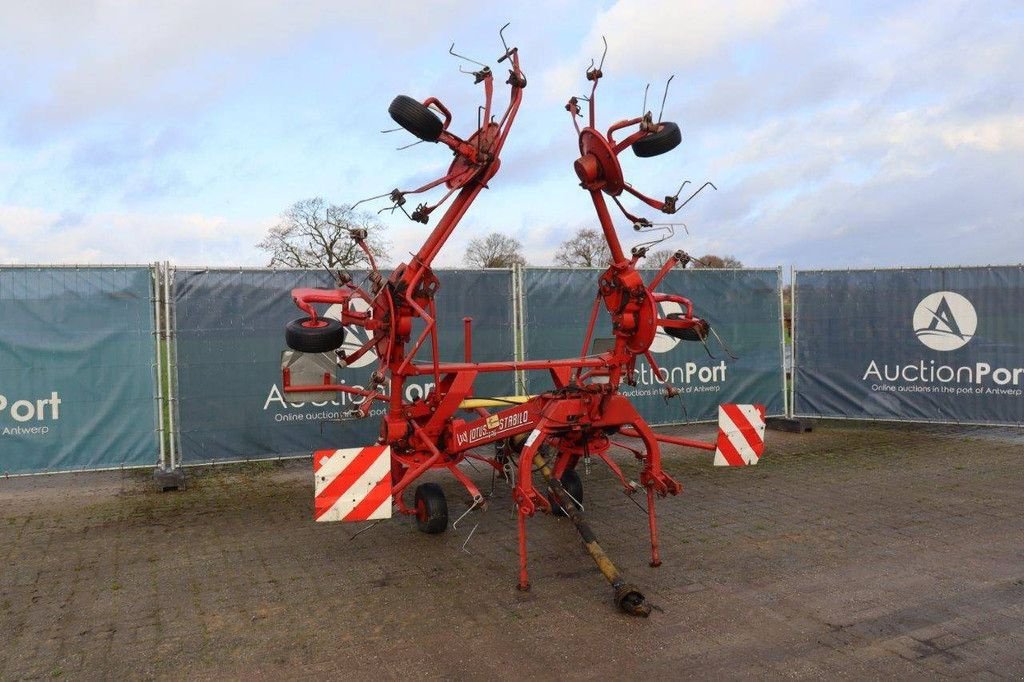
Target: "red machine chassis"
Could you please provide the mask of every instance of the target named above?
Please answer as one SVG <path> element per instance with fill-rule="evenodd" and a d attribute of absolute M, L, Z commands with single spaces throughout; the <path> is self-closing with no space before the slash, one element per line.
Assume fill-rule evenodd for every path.
<path fill-rule="evenodd" d="M 374 401 L 387 403 L 378 443 L 391 446 L 393 497 L 401 514 L 417 514 L 404 498 L 405 490 L 428 469 L 446 469 L 467 489 L 475 505 L 483 504 L 483 495 L 458 465 L 469 457 L 502 472 L 510 465 L 514 470 L 514 500 L 518 509 L 520 561 L 519 588 L 528 589 L 526 518 L 552 507 L 549 497 L 534 487 L 534 465 L 543 445 L 556 481 L 587 455 L 607 463 L 629 495 L 639 490 L 608 454 L 613 446 L 631 452 L 641 464 L 639 486 L 646 491 L 652 566 L 660 565 L 655 498 L 678 494 L 682 486 L 662 469 L 660 443 L 714 451 L 715 444 L 656 434 L 619 390 L 621 383 L 635 384 L 635 364 L 640 355 L 658 372 L 650 347 L 659 327 L 679 330 L 700 329 L 703 321 L 693 316 L 693 304 L 681 296 L 654 292 L 671 268 L 689 259 L 678 251 L 647 284 L 635 267 L 646 252 L 642 247 L 625 256 L 604 198 L 609 195 L 634 224 L 651 224 L 627 213 L 617 198 L 623 191 L 666 213 L 675 213 L 675 196 L 659 201 L 641 194 L 625 181 L 617 157 L 626 148 L 663 128 L 649 113 L 613 124 L 605 135 L 595 128 L 595 96 L 601 68 L 590 68 L 589 125 L 580 129 L 578 99 L 572 98 L 567 106 L 578 134 L 581 155 L 574 165 L 582 187 L 590 194 L 611 255 L 611 265 L 600 277 L 580 356 L 563 359 L 473 363 L 470 322 L 466 323 L 464 363 L 440 361 L 434 300 L 441 286 L 430 265 L 483 188 L 499 170 L 500 154 L 519 108 L 526 83 L 516 48 L 507 49 L 500 61 L 509 60 L 510 101 L 499 121 L 491 120 L 493 77 L 488 67 L 474 74 L 485 90 L 480 127 L 465 141 L 447 130 L 452 116 L 435 97 L 422 102 L 444 113 L 443 130 L 437 140 L 456 155 L 446 175 L 415 190 L 389 194 L 396 207 L 401 207 L 407 196 L 444 184 L 449 192 L 434 206 L 421 204 L 410 218 L 426 223 L 432 211 L 457 191 L 454 200 L 410 262 L 400 264 L 386 281 L 379 274 L 361 235 L 354 235 L 374 264 L 369 292 L 342 275 L 337 289 L 296 289 L 292 293 L 295 302 L 309 317 L 310 326 L 318 322 L 317 304 L 340 304 L 342 324 L 362 326 L 371 333 L 366 345 L 340 359 L 348 364 L 372 350 L 380 361 L 366 389 L 338 384 L 328 374 L 321 385 L 293 385 L 285 369 L 285 393 L 339 391 L 364 397 L 354 416 L 367 416 Z M 495 411 L 477 406 L 462 414 L 479 373 L 522 371 L 548 372 L 555 388 Z M 606 353 L 590 354 L 595 326 L 602 303 L 611 316 L 614 344 Z M 402 399 L 405 382 L 416 376 L 432 376 L 434 386 L 424 398 L 410 401 Z M 686 312 L 676 320 L 661 317 L 659 302 L 678 302 Z M 477 453 L 477 447 L 502 442 L 517 446 L 490 457 Z M 367 302 L 369 311 L 359 312 L 348 305 L 357 297 Z M 414 357 L 429 343 L 430 362 L 415 362 Z M 613 133 L 634 126 L 638 129 L 616 143 Z M 413 319 L 423 320 L 423 329 L 414 337 Z M 668 397 L 679 392 L 666 384 Z M 621 439 L 640 439 L 634 445 Z"/>

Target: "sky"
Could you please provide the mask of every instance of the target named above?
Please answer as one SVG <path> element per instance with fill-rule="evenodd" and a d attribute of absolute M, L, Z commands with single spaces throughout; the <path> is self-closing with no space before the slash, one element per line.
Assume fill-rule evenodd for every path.
<path fill-rule="evenodd" d="M 167 2 L 8 0 L 0 5 L 0 263 L 147 263 L 165 259 L 181 265 L 264 266 L 269 258 L 254 246 L 294 201 L 316 196 L 340 205 L 440 177 L 452 158 L 446 149 L 429 143 L 398 151 L 415 138 L 393 128 L 386 109 L 394 95 L 437 96 L 454 112 L 453 132 L 469 136 L 483 92 L 448 53 L 448 47 L 493 66 L 498 103 L 507 97 L 498 28 L 506 22 L 528 81 L 521 110 L 503 152 L 502 167 L 441 252 L 437 266 L 460 266 L 468 240 L 495 230 L 519 238 L 530 264 L 549 264 L 558 245 L 578 229 L 597 225 L 592 206 L 571 169 L 579 148 L 564 102 L 586 90 L 585 69 L 609 45 L 597 101 L 598 128 L 641 113 L 645 85 L 651 83 L 647 108 L 657 110 L 666 79 L 674 74 L 663 116 L 681 127 L 684 142 L 667 155 L 641 160 L 627 150 L 620 159 L 631 184 L 657 198 L 674 192 L 683 180 L 716 183 L 672 219 L 686 224 L 659 247 L 734 256 L 747 265 L 808 268 L 1020 263 L 1024 256 L 1024 4 L 1015 1 L 831 2 L 784 0 L 578 2 L 571 0 L 514 3 L 308 0 L 303 2 L 178 0 Z M 394 263 L 418 248 L 431 227 L 386 214 L 382 216 Z M 625 247 L 641 241 L 621 217 L 617 224 Z M 665 217 L 629 200 L 626 207 L 652 219 Z"/>

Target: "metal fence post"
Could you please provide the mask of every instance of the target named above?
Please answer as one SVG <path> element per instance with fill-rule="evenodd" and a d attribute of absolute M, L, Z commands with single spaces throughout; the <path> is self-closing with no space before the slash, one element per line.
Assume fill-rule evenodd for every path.
<path fill-rule="evenodd" d="M 513 267 L 513 316 L 515 343 L 514 358 L 516 362 L 522 362 L 525 358 L 526 331 L 524 306 L 525 302 L 525 296 L 523 290 L 523 266 L 517 263 Z M 527 377 L 525 371 L 518 368 L 515 372 L 515 386 L 517 395 L 528 395 Z"/>
<path fill-rule="evenodd" d="M 162 336 L 161 294 L 162 290 L 160 264 L 155 262 L 150 268 L 153 309 L 154 361 L 155 383 L 156 394 L 155 399 L 156 420 L 159 451 L 159 469 L 167 469 L 167 457 L 165 441 L 164 409 L 163 378 L 163 357 L 161 345 Z"/>
<path fill-rule="evenodd" d="M 175 324 L 172 316 L 171 297 L 171 267 L 169 261 L 164 261 L 161 278 L 158 274 L 158 279 L 162 279 L 162 302 L 164 329 L 164 347 L 161 351 L 167 373 L 166 404 L 168 413 L 166 426 L 168 435 L 167 452 L 167 466 L 163 466 L 154 474 L 158 488 L 162 490 L 183 490 L 185 486 L 185 477 L 180 465 L 180 452 L 175 458 L 176 440 L 175 418 L 176 414 L 176 367 L 173 361 L 173 352 Z"/>
<path fill-rule="evenodd" d="M 791 266 L 791 282 L 790 303 L 791 307 L 790 316 L 791 321 L 790 342 L 791 362 L 790 377 L 792 396 L 790 403 L 790 418 L 793 418 L 796 413 L 796 399 L 797 395 L 796 388 L 797 366 L 796 344 L 797 330 L 797 308 L 796 304 L 797 276 L 797 272 L 794 266 Z"/>
<path fill-rule="evenodd" d="M 784 403 L 784 415 L 788 418 L 792 417 L 791 409 L 789 398 L 789 392 L 785 360 L 786 352 L 786 341 L 785 336 L 786 332 L 784 304 L 784 285 L 781 265 L 777 269 L 777 280 L 779 304 L 780 344 L 781 368 L 781 375 Z"/>

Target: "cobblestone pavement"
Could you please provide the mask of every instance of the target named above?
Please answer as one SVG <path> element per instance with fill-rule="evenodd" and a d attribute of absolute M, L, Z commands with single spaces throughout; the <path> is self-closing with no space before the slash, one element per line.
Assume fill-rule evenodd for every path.
<path fill-rule="evenodd" d="M 587 512 L 608 554 L 660 609 L 648 619 L 633 619 L 614 610 L 608 589 L 566 521 L 539 515 L 529 523 L 532 592 L 516 592 L 516 545 L 509 490 L 499 485 L 486 513 L 474 513 L 441 537 L 420 535 L 408 519 L 391 520 L 353 537 L 360 526 L 312 523 L 309 461 L 192 469 L 187 492 L 158 494 L 141 471 L 0 479 L 0 678 L 388 678 L 407 677 L 476 678 L 527 675 L 539 678 L 834 677 L 856 678 L 965 676 L 1019 679 L 1024 673 L 1024 445 L 1021 432 L 827 422 L 809 434 L 769 433 L 769 447 L 759 467 L 714 470 L 707 453 L 667 449 L 666 465 L 685 485 L 682 497 L 659 501 L 664 566 L 649 569 L 645 517 L 596 465 L 584 480 Z M 439 479 L 449 494 L 453 518 L 465 508 L 451 479 Z M 670 431 L 710 438 L 711 427 L 695 426 Z M 469 472 L 484 483 L 488 474 Z"/>

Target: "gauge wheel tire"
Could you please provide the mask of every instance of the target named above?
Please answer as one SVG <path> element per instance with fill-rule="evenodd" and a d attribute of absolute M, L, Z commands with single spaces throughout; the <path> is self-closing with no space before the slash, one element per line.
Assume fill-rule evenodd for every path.
<path fill-rule="evenodd" d="M 288 347 L 296 351 L 307 353 L 321 353 L 333 351 L 341 347 L 345 338 L 345 330 L 343 325 L 337 320 L 326 318 L 319 318 L 314 322 L 310 317 L 303 317 L 289 322 L 286 327 L 286 342 Z"/>
<path fill-rule="evenodd" d="M 582 504 L 583 500 L 583 485 L 578 473 L 574 470 L 567 470 L 563 475 L 561 479 L 562 486 L 569 495 L 577 501 Z M 553 514 L 560 516 L 568 516 L 565 510 L 553 500 L 554 496 L 549 494 L 549 500 L 552 506 Z M 565 503 L 575 505 L 572 500 L 566 500 Z"/>
<path fill-rule="evenodd" d="M 422 532 L 429 534 L 439 534 L 444 532 L 448 525 L 448 513 L 446 499 L 441 487 L 435 483 L 425 483 L 418 486 L 415 493 L 415 505 L 417 528 Z"/>
<path fill-rule="evenodd" d="M 393 120 L 410 133 L 422 140 L 432 142 L 437 141 L 443 129 L 443 123 L 429 108 L 413 98 L 405 95 L 397 95 L 389 106 L 388 111 Z"/>
<path fill-rule="evenodd" d="M 663 122 L 660 129 L 638 140 L 632 144 L 632 149 L 637 157 L 647 158 L 657 156 L 672 150 L 681 143 L 681 133 L 677 124 L 673 122 Z"/>

